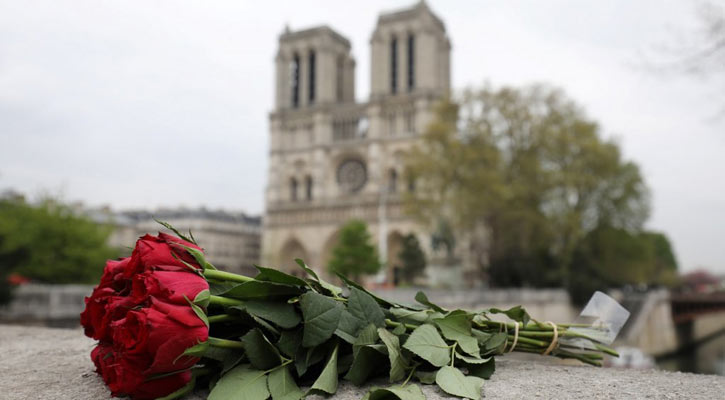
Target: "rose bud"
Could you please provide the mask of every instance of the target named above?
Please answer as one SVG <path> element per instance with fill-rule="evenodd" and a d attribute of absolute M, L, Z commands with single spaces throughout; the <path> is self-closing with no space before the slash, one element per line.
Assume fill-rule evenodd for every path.
<path fill-rule="evenodd" d="M 129 278 L 136 274 L 144 271 L 153 270 L 188 271 L 190 266 L 199 270 L 200 266 L 191 254 L 187 251 L 186 247 L 202 251 L 197 245 L 160 232 L 158 236 L 146 235 L 140 238 L 137 242 L 132 255 L 133 260 L 127 266 L 124 275 Z"/>

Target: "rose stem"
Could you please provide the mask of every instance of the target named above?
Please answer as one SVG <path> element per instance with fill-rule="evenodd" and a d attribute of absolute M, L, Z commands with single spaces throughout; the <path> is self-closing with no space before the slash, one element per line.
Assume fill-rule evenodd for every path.
<path fill-rule="evenodd" d="M 242 305 L 245 303 L 243 301 L 236 299 L 229 298 L 220 296 L 211 295 L 209 299 L 209 304 L 211 305 L 230 306 L 237 306 Z"/>
<path fill-rule="evenodd" d="M 224 339 L 209 337 L 208 340 L 209 345 L 214 347 L 234 349 L 244 349 L 244 345 L 243 342 Z"/>
<path fill-rule="evenodd" d="M 385 319 L 385 322 L 388 327 L 394 327 L 392 328 L 402 325 L 404 325 L 406 329 L 416 329 L 418 326 L 410 324 L 406 324 L 399 322 L 393 321 L 389 319 Z"/>
<path fill-rule="evenodd" d="M 240 275 L 218 270 L 207 269 L 203 271 L 204 277 L 208 279 L 222 281 L 226 281 L 244 283 L 254 281 L 254 279 L 246 276 Z"/>
<path fill-rule="evenodd" d="M 208 320 L 211 324 L 212 323 L 224 322 L 237 320 L 237 317 L 229 314 L 221 314 L 219 315 L 208 316 Z"/>

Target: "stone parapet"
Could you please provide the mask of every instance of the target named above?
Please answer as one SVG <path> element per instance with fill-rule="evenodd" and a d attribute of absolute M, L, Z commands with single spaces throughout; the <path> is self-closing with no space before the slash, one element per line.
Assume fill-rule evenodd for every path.
<path fill-rule="evenodd" d="M 725 391 L 725 377 L 649 370 L 625 370 L 556 364 L 550 358 L 541 358 L 534 361 L 505 356 L 498 359 L 496 374 L 484 385 L 483 394 L 486 399 L 719 399 Z M 56 399 L 92 400 L 111 399 L 109 392 L 95 373 L 89 355 L 94 342 L 83 336 L 80 329 L 71 330 L 0 325 L 0 397 L 5 400 Z M 361 399 L 368 387 L 359 388 L 342 381 L 337 394 L 328 398 L 342 400 Z M 424 386 L 424 392 L 429 400 L 452 399 L 438 390 L 435 386 Z M 201 391 L 188 396 L 184 400 L 200 400 L 205 398 L 205 393 Z"/>

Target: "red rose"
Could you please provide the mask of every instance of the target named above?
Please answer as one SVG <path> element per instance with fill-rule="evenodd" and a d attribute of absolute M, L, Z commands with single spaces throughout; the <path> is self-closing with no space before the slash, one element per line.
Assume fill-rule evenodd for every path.
<path fill-rule="evenodd" d="M 112 365 L 115 361 L 115 356 L 113 353 L 112 346 L 102 343 L 100 343 L 92 350 L 91 355 L 92 360 L 96 367 L 96 372 L 100 374 L 106 382 L 107 378 L 104 371 L 107 371 L 110 365 Z"/>
<path fill-rule="evenodd" d="M 98 287 L 112 287 L 118 294 L 125 293 L 130 289 L 130 281 L 123 276 L 123 273 L 127 267 L 132 258 L 128 257 L 120 260 L 107 260 L 105 268 Z"/>
<path fill-rule="evenodd" d="M 148 365 L 137 368 L 145 375 L 150 376 L 154 374 L 165 373 L 186 369 L 194 365 L 199 359 L 195 357 L 181 356 L 187 349 L 199 343 L 207 341 L 209 333 L 206 325 L 195 313 L 189 305 L 178 305 L 152 300 L 150 307 L 129 311 L 126 317 L 112 324 L 114 348 L 122 355 L 143 355 L 148 357 Z"/>
<path fill-rule="evenodd" d="M 132 255 L 133 259 L 126 268 L 124 275 L 129 278 L 136 274 L 144 271 L 153 270 L 188 271 L 189 265 L 196 269 L 200 268 L 197 262 L 188 252 L 185 247 L 189 247 L 198 250 L 202 251 L 197 245 L 160 232 L 158 236 L 146 235 L 140 238 L 137 242 Z"/>
<path fill-rule="evenodd" d="M 86 307 L 80 316 L 81 323 L 84 328 L 84 332 L 87 336 L 97 340 L 110 341 L 112 336 L 109 327 L 110 323 L 123 318 L 129 310 L 135 306 L 134 299 L 130 297 L 117 296 L 115 290 L 109 287 L 97 287 L 93 292 L 91 296 L 85 298 Z"/>
<path fill-rule="evenodd" d="M 170 394 L 187 384 L 191 379 L 191 372 L 187 370 L 161 378 L 155 378 L 141 373 L 148 362 L 146 355 L 130 355 L 118 356 L 109 345 L 99 344 L 93 351 L 91 355 L 98 372 L 108 386 L 114 396 L 130 396 L 134 399 L 155 399 Z"/>
<path fill-rule="evenodd" d="M 194 300 L 201 291 L 209 289 L 208 281 L 202 277 L 190 271 L 173 271 L 157 270 L 155 271 L 148 271 L 134 276 L 133 281 L 131 295 L 136 303 L 140 304 L 148 299 L 152 297 L 171 303 L 183 305 L 188 305 L 187 299 Z"/>

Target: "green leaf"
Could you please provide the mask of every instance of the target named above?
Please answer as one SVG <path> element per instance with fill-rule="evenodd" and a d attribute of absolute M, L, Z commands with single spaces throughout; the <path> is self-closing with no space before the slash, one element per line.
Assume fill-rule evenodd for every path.
<path fill-rule="evenodd" d="M 198 306 L 205 308 L 208 307 L 211 295 L 210 290 L 206 289 L 198 293 L 196 297 L 194 298 L 193 303 Z"/>
<path fill-rule="evenodd" d="M 408 367 L 407 362 L 402 353 L 398 337 L 383 328 L 378 328 L 378 335 L 385 345 L 388 351 L 388 355 L 390 366 L 389 381 L 394 382 L 403 379 L 405 376 L 405 371 Z"/>
<path fill-rule="evenodd" d="M 457 352 L 456 351 L 455 356 L 456 358 L 461 360 L 468 364 L 483 364 L 489 361 L 492 357 L 482 358 L 479 357 L 481 356 L 472 356 L 461 354 Z"/>
<path fill-rule="evenodd" d="M 273 326 L 264 320 L 260 318 L 255 315 L 249 314 L 254 321 L 268 332 L 274 334 L 272 335 L 279 336 L 280 332 Z M 231 308 L 235 308 L 237 307 L 233 307 Z"/>
<path fill-rule="evenodd" d="M 401 307 L 401 305 L 397 303 L 389 301 L 378 296 L 368 290 L 361 285 L 356 282 L 351 280 L 345 276 L 339 273 L 335 273 L 344 283 L 350 287 L 354 287 L 366 293 L 372 297 L 382 306 L 388 308 L 397 307 Z"/>
<path fill-rule="evenodd" d="M 403 335 L 406 331 L 406 329 L 405 325 L 401 323 L 401 324 L 397 326 L 393 329 L 392 333 L 397 336 Z"/>
<path fill-rule="evenodd" d="M 436 377 L 437 371 L 416 371 L 414 375 L 421 383 L 427 384 L 431 384 L 435 383 L 435 379 Z"/>
<path fill-rule="evenodd" d="M 511 319 L 515 321 L 522 322 L 525 327 L 531 319 L 528 313 L 519 305 L 511 308 L 507 310 L 503 310 L 496 308 L 492 308 L 486 311 L 495 314 L 504 314 Z"/>
<path fill-rule="evenodd" d="M 216 360 L 222 363 L 222 375 L 228 371 L 232 368 L 236 366 L 241 361 L 245 354 L 243 350 L 237 349 L 232 349 L 209 346 L 209 347 L 204 355 L 204 357 Z"/>
<path fill-rule="evenodd" d="M 481 390 L 484 380 L 474 376 L 465 376 L 461 371 L 456 368 L 448 366 L 443 366 L 438 372 L 436 376 L 436 384 L 444 391 L 452 395 L 475 400 L 479 400 L 481 396 Z"/>
<path fill-rule="evenodd" d="M 495 357 L 490 357 L 489 361 L 483 364 L 477 365 L 468 365 L 467 367 L 469 375 L 476 376 L 485 379 L 489 379 L 493 374 L 495 370 Z"/>
<path fill-rule="evenodd" d="M 433 320 L 440 329 L 443 335 L 446 339 L 456 341 L 463 351 L 473 356 L 478 356 L 480 352 L 477 339 L 472 335 L 471 316 L 465 311 L 461 310 L 457 310 L 450 313 L 445 318 Z"/>
<path fill-rule="evenodd" d="M 422 304 L 438 312 L 442 313 L 446 313 L 447 311 L 441 307 L 429 301 L 429 300 L 423 291 L 418 291 L 416 294 L 415 299 L 418 303 Z"/>
<path fill-rule="evenodd" d="M 385 326 L 385 315 L 378 304 L 373 297 L 363 291 L 352 286 L 347 305 L 348 311 L 360 321 L 362 327 L 372 324 L 379 328 Z"/>
<path fill-rule="evenodd" d="M 244 305 L 249 313 L 271 322 L 285 329 L 290 329 L 295 327 L 301 322 L 301 318 L 295 309 L 294 305 L 284 302 L 280 302 L 256 300 L 248 300 Z"/>
<path fill-rule="evenodd" d="M 219 282 L 209 281 L 210 295 L 220 296 L 227 292 L 238 285 L 238 283 L 228 282 Z"/>
<path fill-rule="evenodd" d="M 287 367 L 279 368 L 271 372 L 268 378 L 268 387 L 273 400 L 299 400 L 304 396 L 304 392 L 298 387 L 292 375 Z"/>
<path fill-rule="evenodd" d="M 208 341 L 204 341 L 186 349 L 182 354 L 182 356 L 200 357 L 204 357 L 207 352 L 211 347 Z"/>
<path fill-rule="evenodd" d="M 493 333 L 484 332 L 475 328 L 471 330 L 473 334 L 476 338 L 479 344 L 480 345 L 484 345 L 486 341 L 487 341 L 491 338 L 492 334 Z"/>
<path fill-rule="evenodd" d="M 353 344 L 353 355 L 357 357 L 357 352 L 361 346 L 374 345 L 378 341 L 379 337 L 377 330 L 374 324 L 370 324 L 361 330 L 358 336 L 355 340 Z"/>
<path fill-rule="evenodd" d="M 294 261 L 309 275 L 316 281 L 319 281 L 319 278 L 315 271 L 310 268 L 302 259 L 296 258 Z"/>
<path fill-rule="evenodd" d="M 203 252 L 195 248 L 184 245 L 185 244 L 175 243 L 175 245 L 181 247 L 187 251 L 197 262 L 203 271 L 207 269 L 213 270 L 217 270 L 212 264 L 207 261 Z M 188 266 L 187 263 L 177 258 L 175 254 L 172 251 L 172 255 L 180 261 L 181 261 Z M 197 269 L 192 266 L 192 267 L 198 273 Z"/>
<path fill-rule="evenodd" d="M 302 342 L 302 329 L 298 329 L 291 331 L 282 331 L 279 339 L 276 345 L 279 350 L 285 355 L 292 358 L 297 352 Z"/>
<path fill-rule="evenodd" d="M 503 332 L 499 332 L 490 337 L 485 343 L 485 349 L 488 350 L 496 349 L 504 345 L 507 339 L 507 333 Z"/>
<path fill-rule="evenodd" d="M 425 400 L 426 398 L 419 386 L 414 384 L 409 384 L 404 386 L 400 385 L 394 385 L 386 388 L 372 387 L 363 399 L 371 400 L 388 400 L 392 398 L 396 398 L 402 400 Z"/>
<path fill-rule="evenodd" d="M 262 267 L 255 265 L 255 267 L 260 273 L 253 279 L 260 281 L 267 281 L 275 283 L 290 285 L 303 286 L 309 286 L 308 282 L 303 279 L 297 277 L 283 272 L 275 269 Z"/>
<path fill-rule="evenodd" d="M 263 370 L 266 370 L 281 364 L 281 359 L 276 347 L 269 342 L 259 329 L 256 328 L 251 330 L 245 335 L 241 339 L 244 344 L 244 348 L 249 359 L 253 367 Z"/>
<path fill-rule="evenodd" d="M 352 345 L 355 342 L 357 335 L 364 323 L 361 321 L 346 310 L 343 310 L 337 327 L 334 334 L 341 338 Z"/>
<path fill-rule="evenodd" d="M 320 346 L 318 347 L 308 348 L 300 347 L 297 353 L 294 358 L 295 362 L 295 366 L 298 376 L 301 376 L 305 374 L 310 366 L 312 366 L 323 360 L 326 354 L 325 346 Z"/>
<path fill-rule="evenodd" d="M 337 362 L 338 354 L 338 345 L 336 345 L 325 366 L 322 372 L 312 385 L 311 390 L 317 390 L 325 392 L 329 394 L 333 394 L 336 392 L 338 384 Z"/>
<path fill-rule="evenodd" d="M 233 400 L 237 399 L 254 400 L 266 400 L 270 395 L 267 384 L 267 376 L 265 372 L 253 369 L 248 365 L 244 364 L 236 367 L 228 372 L 219 379 L 214 387 L 208 395 L 207 400 Z"/>
<path fill-rule="evenodd" d="M 355 340 L 362 328 L 371 324 L 377 327 L 382 327 L 386 324 L 384 323 L 385 315 L 373 297 L 362 291 L 352 286 L 351 291 L 347 304 L 347 309 L 343 311 L 335 334 L 347 342 L 353 344 Z"/>
<path fill-rule="evenodd" d="M 344 306 L 337 301 L 325 296 L 312 292 L 308 292 L 300 297 L 300 305 L 302 310 L 304 322 L 303 343 L 303 347 L 311 347 L 319 345 L 329 339 L 334 333 L 337 328 Z"/>
<path fill-rule="evenodd" d="M 423 323 L 428 323 L 435 319 L 444 317 L 444 314 L 436 311 L 430 310 L 413 310 L 406 308 L 393 308 L 388 311 L 396 317 L 396 319 L 402 322 L 410 322 L 418 324 Z"/>
<path fill-rule="evenodd" d="M 331 294 L 335 296 L 339 296 L 342 292 L 341 288 L 337 286 L 327 282 L 322 279 L 302 260 L 298 258 L 299 259 L 295 259 L 295 262 L 312 277 L 314 281 L 320 285 L 324 290 Z"/>
<path fill-rule="evenodd" d="M 207 328 L 209 328 L 209 321 L 207 316 L 205 312 L 198 306 L 192 302 L 185 294 L 184 297 L 187 302 L 197 316 L 203 321 Z"/>
<path fill-rule="evenodd" d="M 260 299 L 267 300 L 271 298 L 288 297 L 299 295 L 304 290 L 296 286 L 286 285 L 262 281 L 250 281 L 235 286 L 224 293 L 224 296 L 227 297 L 245 300 L 254 299 Z"/>
<path fill-rule="evenodd" d="M 370 346 L 359 346 L 356 353 L 352 364 L 348 372 L 345 376 L 346 379 L 352 382 L 356 385 L 361 385 L 372 375 L 379 371 L 381 365 L 383 365 L 387 361 L 385 355 Z"/>
<path fill-rule="evenodd" d="M 441 337 L 435 327 L 429 324 L 425 324 L 415 329 L 405 343 L 403 347 L 418 355 L 429 362 L 433 365 L 439 367 L 446 365 L 450 362 L 450 348 Z"/>

